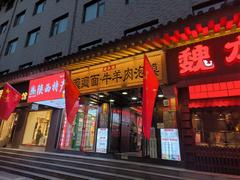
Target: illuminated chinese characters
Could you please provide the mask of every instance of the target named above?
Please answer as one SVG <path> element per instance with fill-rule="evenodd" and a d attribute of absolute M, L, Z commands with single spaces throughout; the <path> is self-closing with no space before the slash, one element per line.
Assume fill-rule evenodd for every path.
<path fill-rule="evenodd" d="M 206 72 L 210 70 L 214 70 L 216 67 L 216 62 L 220 60 L 219 58 L 215 55 L 221 52 L 213 51 L 215 47 L 216 46 L 211 46 L 203 45 L 199 44 L 192 47 L 188 47 L 183 50 L 179 52 L 178 56 L 179 68 L 179 73 L 182 75 L 193 74 L 201 72 Z M 222 48 L 223 53 L 225 49 L 225 53 L 223 58 L 226 64 L 230 64 L 238 62 L 240 62 L 240 35 L 238 36 L 237 36 L 235 41 L 225 42 L 219 47 Z M 211 52 L 216 54 L 212 54 L 217 59 L 212 59 L 210 51 Z"/>
<path fill-rule="evenodd" d="M 240 62 L 240 36 L 239 36 L 236 38 L 237 40 L 233 42 L 229 42 L 225 44 L 224 49 L 228 52 L 230 51 L 229 57 L 228 55 L 225 59 L 225 61 L 228 63 L 232 63 L 238 61 Z"/>
<path fill-rule="evenodd" d="M 124 87 L 124 88 L 129 87 L 137 86 L 142 84 L 143 80 L 143 58 L 139 57 L 133 57 L 115 62 L 107 63 L 97 67 L 92 67 L 87 70 L 79 71 L 75 73 L 73 71 L 72 75 L 73 81 L 78 88 L 80 90 L 81 94 L 85 94 L 98 91 L 112 90 Z M 158 78 L 163 81 L 163 74 L 162 67 L 163 69 L 162 61 L 162 57 L 161 52 L 155 52 L 155 55 L 151 55 L 149 59 L 153 69 Z"/>
<path fill-rule="evenodd" d="M 211 59 L 209 52 L 209 46 L 197 45 L 191 49 L 189 47 L 179 53 L 178 60 L 179 60 L 180 74 L 185 75 L 183 74 L 193 73 L 201 71 L 207 71 L 213 69 L 214 69 L 215 66 L 212 60 Z"/>
<path fill-rule="evenodd" d="M 58 99 L 63 98 L 64 94 L 64 82 L 65 84 L 64 74 L 62 73 L 54 75 L 53 75 L 37 79 L 33 80 L 30 81 L 29 90 L 28 102 L 34 102 L 48 100 L 54 99 Z"/>

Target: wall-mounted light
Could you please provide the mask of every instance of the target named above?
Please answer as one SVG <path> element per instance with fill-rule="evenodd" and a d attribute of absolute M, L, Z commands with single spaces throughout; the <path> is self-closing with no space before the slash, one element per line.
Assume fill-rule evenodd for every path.
<path fill-rule="evenodd" d="M 103 94 L 99 94 L 99 97 L 102 98 L 105 96 Z"/>
<path fill-rule="evenodd" d="M 129 93 L 125 91 L 121 93 L 124 95 L 127 95 Z"/>
<path fill-rule="evenodd" d="M 133 100 L 137 100 L 137 97 L 132 97 L 131 99 Z"/>

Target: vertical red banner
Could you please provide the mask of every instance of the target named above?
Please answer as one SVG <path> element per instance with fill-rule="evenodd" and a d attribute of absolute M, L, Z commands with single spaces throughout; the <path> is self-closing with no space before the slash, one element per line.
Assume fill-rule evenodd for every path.
<path fill-rule="evenodd" d="M 152 118 L 155 101 L 158 90 L 159 83 L 156 75 L 155 74 L 153 69 L 152 68 L 146 55 L 144 55 L 144 69 L 143 88 L 143 129 L 144 135 L 149 141 L 150 137 L 150 131 L 152 124 Z"/>

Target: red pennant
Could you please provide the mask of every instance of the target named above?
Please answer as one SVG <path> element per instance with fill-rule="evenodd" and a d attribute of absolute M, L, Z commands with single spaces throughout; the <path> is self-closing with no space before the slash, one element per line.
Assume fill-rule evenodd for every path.
<path fill-rule="evenodd" d="M 152 118 L 155 101 L 158 90 L 159 83 L 157 77 L 150 64 L 147 56 L 145 54 L 144 57 L 144 69 L 143 88 L 143 129 L 144 135 L 149 141 L 150 137 L 150 131 L 152 124 Z"/>
<path fill-rule="evenodd" d="M 7 120 L 10 116 L 11 114 L 14 110 L 20 101 L 21 99 L 21 94 L 10 85 L 11 84 L 6 83 L 6 85 L 4 87 L 2 95 L 0 99 L 0 119 L 5 120 Z"/>
<path fill-rule="evenodd" d="M 65 71 L 65 95 L 66 109 L 67 119 L 70 124 L 72 124 L 74 120 L 79 107 L 79 103 L 78 99 L 80 95 L 80 93 L 78 89 L 73 82 L 69 74 L 69 72 Z"/>

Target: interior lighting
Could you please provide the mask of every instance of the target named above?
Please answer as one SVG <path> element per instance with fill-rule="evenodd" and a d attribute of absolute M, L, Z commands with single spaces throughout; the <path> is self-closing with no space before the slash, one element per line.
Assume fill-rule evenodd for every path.
<path fill-rule="evenodd" d="M 132 97 L 131 99 L 133 100 L 137 100 L 137 97 Z"/>
<path fill-rule="evenodd" d="M 129 93 L 125 91 L 121 93 L 124 95 L 127 95 Z"/>

